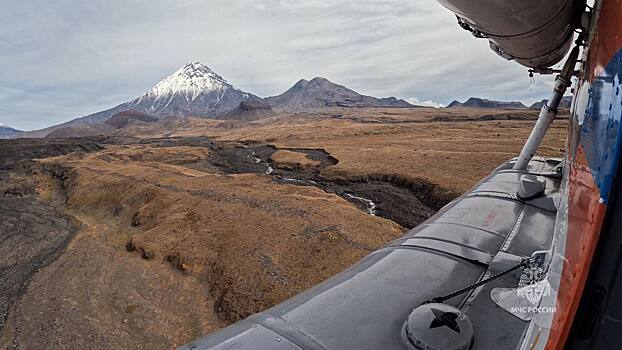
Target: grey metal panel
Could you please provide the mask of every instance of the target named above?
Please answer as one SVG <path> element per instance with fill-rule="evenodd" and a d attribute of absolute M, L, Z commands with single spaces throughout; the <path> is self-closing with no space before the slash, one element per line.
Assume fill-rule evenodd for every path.
<path fill-rule="evenodd" d="M 490 297 L 490 292 L 493 288 L 500 287 L 512 288 L 517 287 L 521 272 L 518 271 L 514 273 L 506 275 L 483 286 L 478 292 L 469 299 L 468 303 L 465 307 L 466 313 L 474 325 L 474 333 L 475 342 L 472 350 L 507 349 L 516 349 L 519 342 L 528 324 L 524 321 L 506 311 L 501 309 L 494 303 Z M 487 275 L 492 275 L 498 273 L 516 265 L 521 262 L 521 257 L 501 253 L 496 256 L 491 265 Z"/>
<path fill-rule="evenodd" d="M 482 192 L 492 192 L 492 193 L 496 192 L 506 194 L 513 198 L 516 198 L 515 194 L 517 193 L 518 184 L 513 182 L 509 182 L 491 181 L 490 182 L 486 182 L 480 185 L 473 190 L 473 193 Z"/>
<path fill-rule="evenodd" d="M 490 254 L 495 254 L 501 247 L 505 241 L 506 237 L 497 233 L 466 226 L 459 224 L 435 223 L 430 223 L 421 227 L 423 228 L 414 232 L 414 229 L 405 236 L 407 237 L 395 243 L 397 244 L 410 245 L 414 244 L 413 237 L 422 237 L 433 238 L 441 240 L 449 241 L 486 252 Z"/>
<path fill-rule="evenodd" d="M 426 300 L 461 288 L 466 281 L 476 282 L 487 269 L 447 255 L 423 250 L 397 249 L 386 248 L 369 256 L 356 265 L 333 278 L 263 313 L 277 319 L 281 319 L 330 349 L 402 349 L 400 333 L 402 324 L 412 309 Z M 271 349 L 255 346 L 247 349 Z M 455 305 L 460 302 L 460 298 L 456 298 Z"/>
<path fill-rule="evenodd" d="M 407 247 L 422 248 L 442 252 L 457 257 L 461 258 L 473 263 L 485 265 L 488 265 L 492 259 L 494 255 L 473 247 L 466 246 L 455 242 L 435 238 L 425 237 L 418 237 L 418 236 L 409 239 L 400 245 L 400 247 Z"/>
<path fill-rule="evenodd" d="M 489 177 L 487 182 L 504 182 L 518 184 L 521 176 L 525 174 L 525 172 L 510 170 L 501 172 L 496 173 Z M 542 180 L 547 180 L 543 177 L 537 177 Z"/>
<path fill-rule="evenodd" d="M 519 202 L 505 199 L 490 197 L 464 197 L 454 206 L 437 219 L 435 222 L 440 223 L 450 223 L 467 225 L 473 227 L 491 231 L 507 236 L 512 228 L 516 219 L 522 208 L 523 204 Z"/>
<path fill-rule="evenodd" d="M 506 0 L 491 1 L 481 0 L 439 0 L 440 3 L 455 13 L 469 20 L 473 23 L 477 23 L 479 27 L 486 28 L 486 32 L 493 33 L 500 36 L 514 36 L 527 33 L 540 26 L 547 23 L 559 14 L 560 10 L 569 6 L 569 0 L 550 0 L 546 2 L 538 0 L 524 0 L 520 1 Z"/>
<path fill-rule="evenodd" d="M 556 214 L 527 205 L 524 208 L 518 220 L 503 249 L 503 250 L 516 255 L 523 256 L 528 256 L 537 250 L 545 250 L 549 248 L 551 243 L 552 237 L 551 233 L 555 227 Z"/>
<path fill-rule="evenodd" d="M 302 350 L 303 348 L 299 347 L 284 337 L 271 330 L 250 322 L 244 321 L 220 331 L 209 337 L 202 338 L 184 346 L 184 348 L 190 350 L 201 349 L 224 350 L 259 349 L 282 350 Z"/>
<path fill-rule="evenodd" d="M 505 193 L 510 197 L 515 199 L 517 198 L 516 194 L 518 189 L 521 176 L 525 175 L 525 172 L 515 171 L 502 171 L 504 172 L 497 173 L 487 179 L 486 181 L 479 184 L 474 187 L 470 194 L 483 193 L 481 192 L 496 193 L 500 194 Z M 558 192 L 559 188 L 559 180 L 557 179 L 545 176 L 537 176 L 537 179 L 544 182 L 546 186 L 546 193 Z"/>
<path fill-rule="evenodd" d="M 575 1 L 571 0 L 525 0 L 521 1 L 509 0 L 488 1 L 484 0 L 437 0 L 444 6 L 451 10 L 468 23 L 468 25 L 482 34 L 502 50 L 496 51 L 517 60 L 521 64 L 530 67 L 548 67 L 560 61 L 568 50 L 572 41 L 574 25 L 574 20 L 576 16 Z"/>
<path fill-rule="evenodd" d="M 493 174 L 499 173 L 504 171 L 508 171 L 524 173 L 529 173 L 538 175 L 550 172 L 552 168 L 553 168 L 562 162 L 564 160 L 561 158 L 549 158 L 534 156 L 530 162 L 528 166 L 527 171 L 519 170 L 513 170 L 513 167 L 517 160 L 517 158 L 514 158 L 504 163 L 494 170 Z"/>
<path fill-rule="evenodd" d="M 325 346 L 311 336 L 306 334 L 288 322 L 281 318 L 276 318 L 266 313 L 254 314 L 247 319 L 250 321 L 259 324 L 293 341 L 301 347 L 307 350 L 326 350 Z"/>

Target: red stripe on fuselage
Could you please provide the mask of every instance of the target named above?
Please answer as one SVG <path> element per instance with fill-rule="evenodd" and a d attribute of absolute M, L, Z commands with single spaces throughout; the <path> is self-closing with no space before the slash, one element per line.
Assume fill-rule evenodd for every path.
<path fill-rule="evenodd" d="M 589 52 L 588 63 L 587 80 L 591 81 L 597 76 L 601 74 L 604 67 L 606 67 L 613 57 L 622 47 L 622 0 L 605 0 L 599 13 L 597 31 L 590 45 Z"/>
<path fill-rule="evenodd" d="M 547 349 L 563 349 L 566 340 L 580 301 L 581 295 L 588 275 L 589 269 L 598 240 L 604 217 L 606 206 L 600 202 L 600 193 L 595 183 L 583 151 L 579 145 L 569 178 L 568 211 L 568 224 L 564 266 L 557 298 L 556 311 L 547 345 Z"/>
<path fill-rule="evenodd" d="M 568 214 L 567 237 L 565 251 L 565 261 L 560 283 L 557 299 L 557 308 L 547 343 L 547 349 L 563 349 L 580 301 L 603 223 L 606 206 L 600 202 L 601 195 L 596 184 L 580 143 L 572 157 L 571 171 L 569 175 L 568 202 Z M 603 74 L 604 69 L 622 47 L 622 0 L 604 0 L 599 13 L 597 28 L 595 35 L 590 44 L 588 55 L 587 70 L 580 84 L 590 82 L 596 77 Z M 577 140 L 569 140 L 568 152 L 572 152 L 573 146 Z M 569 137 L 579 137 L 580 133 L 569 132 Z M 573 113 L 587 113 L 582 110 Z M 578 122 L 575 114 L 573 121 Z M 571 131 L 574 125 L 570 125 Z"/>

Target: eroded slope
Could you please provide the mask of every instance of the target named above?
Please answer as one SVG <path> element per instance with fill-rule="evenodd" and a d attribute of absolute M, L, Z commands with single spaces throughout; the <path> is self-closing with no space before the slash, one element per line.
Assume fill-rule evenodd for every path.
<path fill-rule="evenodd" d="M 88 154 L 77 154 L 51 158 L 31 164 L 29 171 L 41 179 L 39 192 L 54 191 L 53 198 L 64 198 L 67 211 L 85 226 L 57 261 L 35 275 L 26 292 L 16 304 L 3 331 L 2 342 L 25 348 L 147 348 L 171 348 L 255 312 L 262 310 L 331 276 L 386 242 L 399 236 L 403 229 L 391 221 L 368 215 L 343 199 L 314 187 L 278 184 L 269 175 L 247 174 L 219 174 L 184 166 L 208 159 L 211 150 L 205 147 L 141 145 L 108 146 L 106 150 Z"/>

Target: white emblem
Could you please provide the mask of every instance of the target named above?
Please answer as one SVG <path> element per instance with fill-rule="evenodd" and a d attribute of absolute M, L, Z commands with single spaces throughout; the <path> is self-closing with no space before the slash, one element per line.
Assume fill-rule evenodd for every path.
<path fill-rule="evenodd" d="M 551 289 L 550 285 L 546 279 L 544 279 L 544 272 L 542 268 L 534 264 L 532 264 L 524 269 L 520 279 L 517 291 L 517 295 L 528 299 L 530 303 L 534 305 L 538 304 L 543 296 L 551 296 Z"/>

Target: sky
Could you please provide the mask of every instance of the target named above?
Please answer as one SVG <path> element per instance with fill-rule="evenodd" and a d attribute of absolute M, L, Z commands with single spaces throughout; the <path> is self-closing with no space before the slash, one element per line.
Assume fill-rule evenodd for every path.
<path fill-rule="evenodd" d="M 0 123 L 24 130 L 38 129 L 113 107 L 142 95 L 159 81 L 190 61 L 201 61 L 238 88 L 263 97 L 280 94 L 300 79 L 321 76 L 364 94 L 380 97 L 394 96 L 414 103 L 437 106 L 447 104 L 455 99 L 462 101 L 472 96 L 501 100 L 516 100 L 529 104 L 547 97 L 553 82 L 553 76 L 536 77 L 535 83 L 531 82 L 524 67 L 499 57 L 490 50 L 486 40 L 476 39 L 458 27 L 454 15 L 433 0 L 360 0 L 352 1 L 330 0 L 55 0 L 0 0 L 0 106 Z"/>

